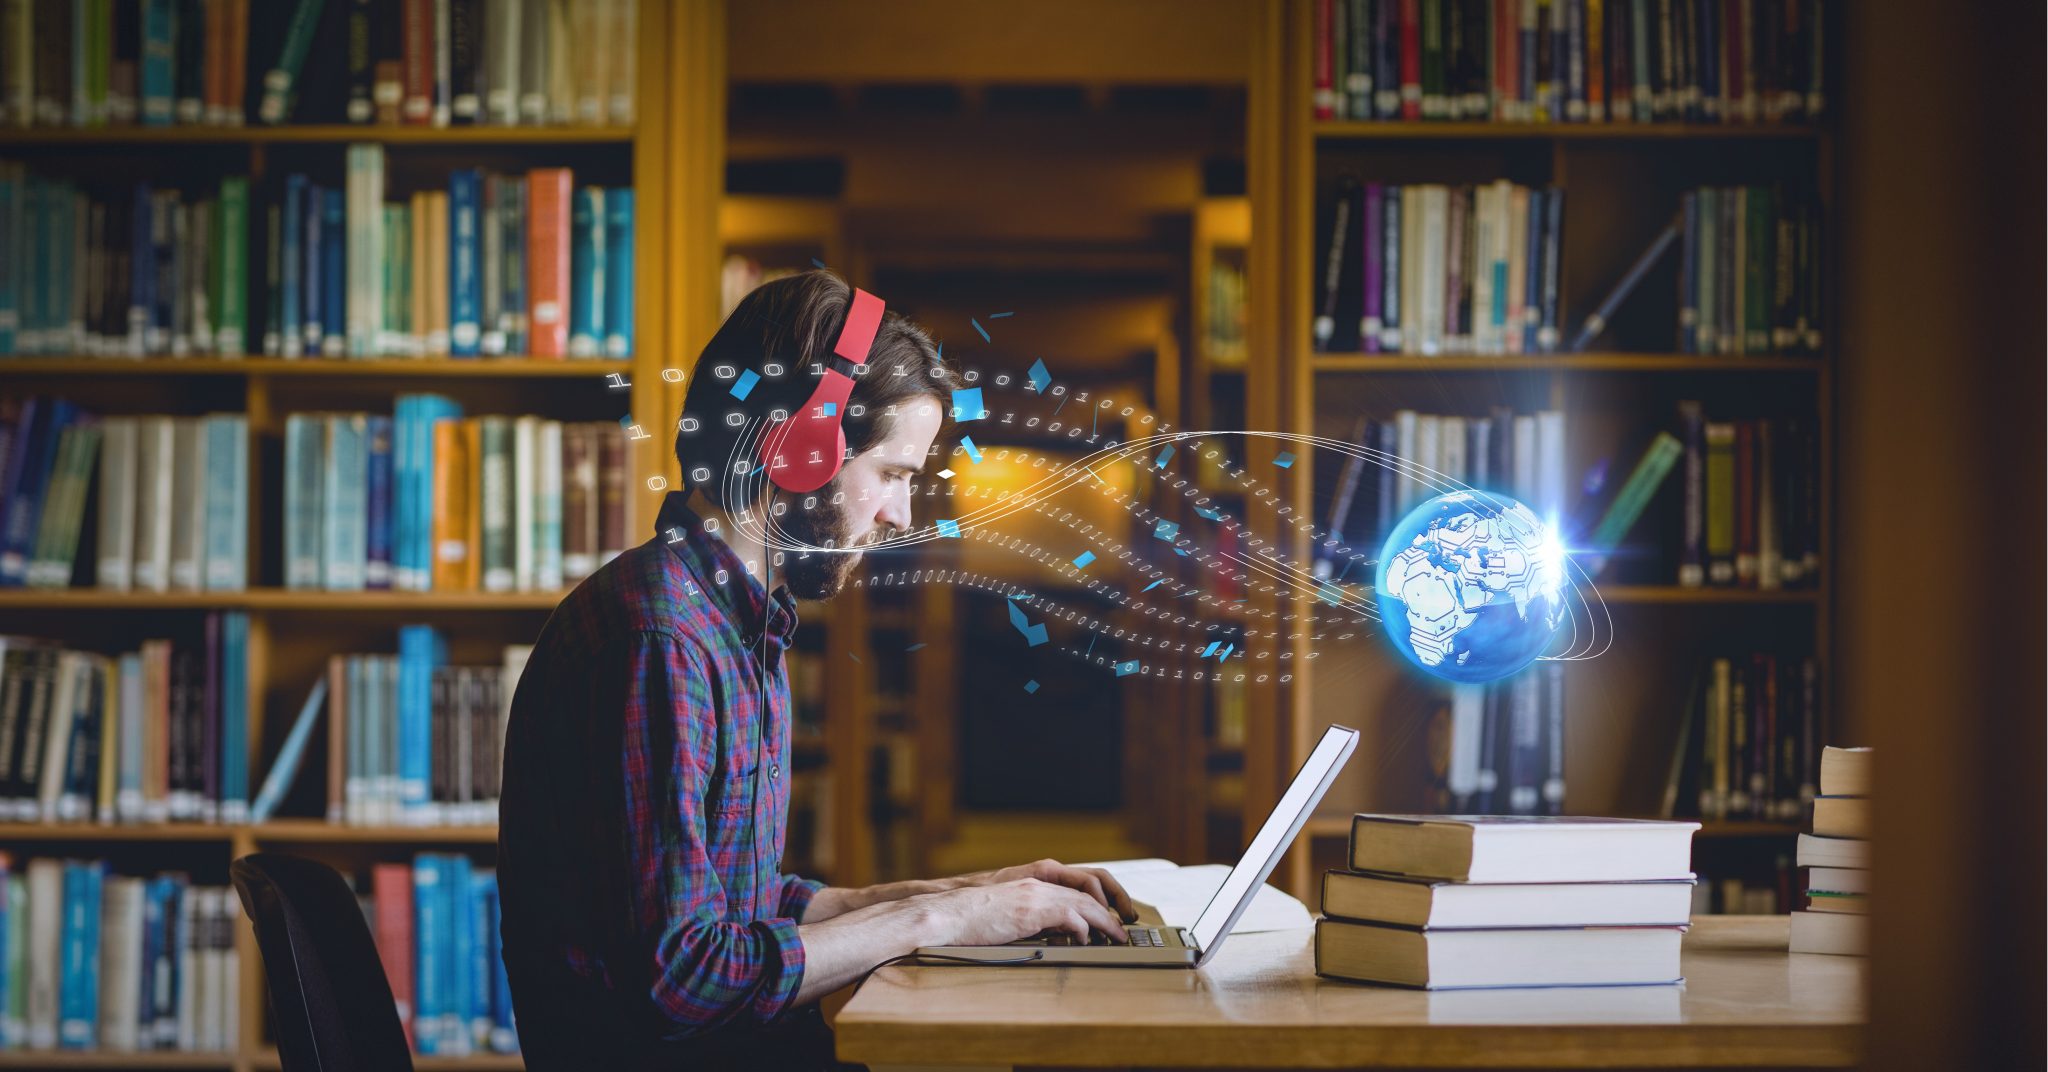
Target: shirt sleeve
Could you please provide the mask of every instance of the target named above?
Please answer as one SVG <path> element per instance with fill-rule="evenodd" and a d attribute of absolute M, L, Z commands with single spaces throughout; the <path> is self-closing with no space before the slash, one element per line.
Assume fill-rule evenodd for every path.
<path fill-rule="evenodd" d="M 763 1024 L 791 1008 L 806 962 L 793 909 L 786 888 L 779 917 L 741 922 L 727 921 L 727 894 L 707 836 L 706 797 L 718 761 L 718 706 L 704 658 L 689 642 L 657 632 L 638 635 L 621 654 L 626 665 L 613 678 L 627 686 L 621 760 L 627 888 L 636 956 L 647 973 L 648 997 L 676 1040 L 730 1024 Z"/>
<path fill-rule="evenodd" d="M 810 903 L 818 892 L 826 885 L 818 880 L 807 879 L 791 874 L 783 874 L 781 878 L 781 887 L 778 914 L 790 917 L 801 923 Z"/>

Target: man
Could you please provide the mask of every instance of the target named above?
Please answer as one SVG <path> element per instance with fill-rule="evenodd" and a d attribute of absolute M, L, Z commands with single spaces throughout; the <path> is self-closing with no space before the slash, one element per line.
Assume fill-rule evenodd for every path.
<path fill-rule="evenodd" d="M 954 382 L 924 331 L 894 313 L 882 317 L 861 371 L 830 357 L 848 320 L 853 291 L 822 270 L 769 283 L 746 297 L 705 349 L 692 375 L 675 449 L 689 490 L 668 494 L 653 538 L 598 570 L 563 601 L 543 630 L 514 697 L 506 744 L 499 859 L 505 956 L 526 1064 L 530 1069 L 829 1066 L 831 1042 L 814 1005 L 879 963 L 925 944 L 998 944 L 1050 930 L 1124 941 L 1120 920 L 1136 918 L 1126 894 L 1105 872 L 1044 862 L 956 878 L 841 889 L 786 874 L 780 868 L 789 796 L 790 700 L 782 657 L 795 627 L 795 598 L 831 598 L 858 564 L 857 548 L 910 525 L 910 484 L 930 453 Z M 841 417 L 849 460 L 824 488 L 800 495 L 777 490 L 755 462 L 765 421 L 801 411 L 828 368 L 858 373 Z"/>

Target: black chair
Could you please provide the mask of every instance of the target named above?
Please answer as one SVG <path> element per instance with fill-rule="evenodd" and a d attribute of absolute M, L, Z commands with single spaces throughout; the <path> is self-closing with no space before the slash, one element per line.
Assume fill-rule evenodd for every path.
<path fill-rule="evenodd" d="M 409 1072 L 414 1066 L 388 980 L 352 888 L 340 874 L 320 862 L 284 854 L 257 853 L 234 860 L 231 877 L 254 927 L 263 963 L 283 1072 Z"/>

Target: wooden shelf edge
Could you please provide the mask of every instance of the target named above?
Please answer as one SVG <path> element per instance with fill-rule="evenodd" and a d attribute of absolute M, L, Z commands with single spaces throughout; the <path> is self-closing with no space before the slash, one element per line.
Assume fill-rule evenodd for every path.
<path fill-rule="evenodd" d="M 119 610 L 240 609 L 320 611 L 400 611 L 553 610 L 568 592 L 408 592 L 390 591 L 336 592 L 264 588 L 211 592 L 125 592 L 88 588 L 0 590 L 0 610 Z"/>
<path fill-rule="evenodd" d="M 463 1057 L 451 1057 L 412 1055 L 413 1068 L 418 1072 L 467 1070 L 471 1072 L 521 1072 L 526 1067 L 521 1054 L 484 1053 Z M 281 1059 L 275 1047 L 267 1047 L 254 1054 L 250 1062 L 250 1068 L 272 1072 L 282 1068 Z"/>
<path fill-rule="evenodd" d="M 283 359 L 277 358 L 114 358 L 87 356 L 0 357 L 0 376 L 107 375 L 128 377 L 229 376 L 488 378 L 493 379 L 603 377 L 612 373 L 629 374 L 632 360 L 558 360 L 521 357 L 464 358 Z"/>
<path fill-rule="evenodd" d="M 1442 355 L 1434 357 L 1406 354 L 1326 353 L 1311 357 L 1311 369 L 1317 373 L 1512 372 L 1593 372 L 1786 373 L 1816 375 L 1822 370 L 1821 358 L 1790 356 L 1712 356 L 1648 352 L 1600 352 L 1594 353 L 1523 355 Z"/>
<path fill-rule="evenodd" d="M 71 1069 L 230 1069 L 236 1067 L 237 1059 L 234 1053 L 198 1053 L 155 1051 L 120 1052 L 97 1050 L 0 1050 L 0 1068 Z"/>
<path fill-rule="evenodd" d="M 636 138 L 636 128 L 628 126 L 504 126 L 488 125 L 439 127 L 394 125 L 310 124 L 271 126 L 63 127 L 12 129 L 0 133 L 0 147 L 52 145 L 118 146 L 133 145 L 244 145 L 298 143 L 377 143 L 394 145 L 559 144 L 631 144 Z"/>
<path fill-rule="evenodd" d="M 1816 139 L 1825 133 L 1825 128 L 1809 124 L 1586 123 L 1527 123 L 1317 120 L 1309 127 L 1314 138 L 1335 140 L 1408 139 L 1541 140 L 1751 139 L 1768 140 Z"/>
<path fill-rule="evenodd" d="M 157 823 L 153 824 L 39 823 L 0 823 L 0 844 L 15 842 L 228 842 L 244 835 L 257 842 L 398 844 L 495 844 L 499 834 L 497 825 L 400 826 L 331 824 L 318 819 L 280 819 L 258 824 Z"/>

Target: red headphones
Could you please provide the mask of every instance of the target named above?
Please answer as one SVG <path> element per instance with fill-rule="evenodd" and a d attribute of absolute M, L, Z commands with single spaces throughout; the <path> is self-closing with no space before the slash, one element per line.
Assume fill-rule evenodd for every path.
<path fill-rule="evenodd" d="M 832 479 L 841 468 L 847 446 L 842 421 L 855 380 L 851 371 L 842 371 L 828 355 L 820 382 L 810 397 L 796 413 L 772 426 L 763 438 L 760 459 L 772 483 L 783 490 L 800 493 L 814 491 Z M 844 326 L 832 353 L 855 369 L 865 366 L 885 309 L 882 299 L 855 287 Z"/>

